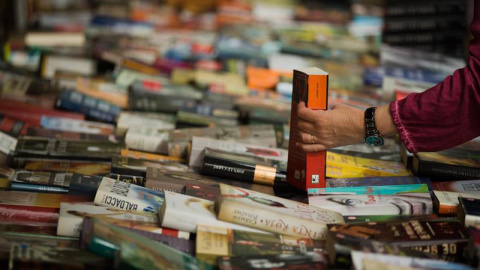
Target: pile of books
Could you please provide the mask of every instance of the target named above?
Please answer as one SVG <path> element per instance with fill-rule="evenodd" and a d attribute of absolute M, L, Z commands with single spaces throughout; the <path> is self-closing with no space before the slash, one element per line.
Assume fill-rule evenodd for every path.
<path fill-rule="evenodd" d="M 293 70 L 304 71 L 315 65 L 328 73 L 328 85 L 322 109 L 329 109 L 336 104 L 344 104 L 363 109 L 384 104 L 408 93 L 424 90 L 464 63 L 462 59 L 379 45 L 379 31 L 364 27 L 360 36 L 344 25 L 363 12 L 376 15 L 382 6 L 372 1 L 355 1 L 353 13 L 347 1 L 200 1 L 168 1 L 168 5 L 153 1 L 50 1 L 14 1 L 18 23 L 9 27 L 27 29 L 24 35 L 11 35 L 3 45 L 4 56 L 0 62 L 0 269 L 417 269 L 471 269 L 478 267 L 480 223 L 480 143 L 475 140 L 444 152 L 411 154 L 393 138 L 387 138 L 384 146 L 375 148 L 362 144 L 339 147 L 320 154 L 322 174 L 315 179 L 315 187 L 296 183 L 295 178 L 305 178 L 306 173 L 289 169 L 289 154 L 297 137 L 295 125 L 291 130 L 292 105 L 296 99 Z"/>

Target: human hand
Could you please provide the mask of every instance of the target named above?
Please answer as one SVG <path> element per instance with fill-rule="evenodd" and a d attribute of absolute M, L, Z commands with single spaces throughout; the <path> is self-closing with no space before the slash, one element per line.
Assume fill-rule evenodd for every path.
<path fill-rule="evenodd" d="M 331 148 L 352 144 L 363 142 L 365 134 L 364 119 L 364 111 L 356 108 L 344 105 L 335 105 L 332 110 L 313 110 L 306 107 L 303 101 L 298 106 L 297 117 L 298 115 L 297 123 L 300 137 L 303 143 L 297 143 L 297 146 L 308 152 L 322 151 Z"/>

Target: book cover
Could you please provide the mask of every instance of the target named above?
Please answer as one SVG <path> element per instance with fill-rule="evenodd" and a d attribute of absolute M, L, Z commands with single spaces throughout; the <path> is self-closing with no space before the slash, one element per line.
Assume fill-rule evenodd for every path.
<path fill-rule="evenodd" d="M 223 227 L 256 232 L 263 233 L 268 233 L 263 231 L 223 221 L 217 219 L 215 212 L 215 203 L 211 201 L 189 196 L 182 194 L 165 191 L 165 202 L 159 212 L 159 216 L 162 227 L 170 228 L 193 233 L 196 233 L 198 224 L 208 224 L 214 226 Z"/>
<path fill-rule="evenodd" d="M 336 212 L 297 202 L 241 188 L 220 184 L 222 197 L 218 200 L 216 210 L 218 219 L 221 220 L 285 235 L 314 239 L 324 239 L 326 235 L 327 229 L 326 224 L 331 223 L 344 223 L 342 215 Z"/>
<path fill-rule="evenodd" d="M 121 210 L 116 208 L 110 207 L 97 206 L 90 204 L 86 204 L 62 203 L 60 207 L 60 215 L 58 220 L 57 235 L 75 237 L 79 237 L 84 218 L 94 218 L 98 217 L 117 225 L 122 226 L 122 221 L 130 221 L 134 224 L 139 225 L 143 225 L 146 227 L 156 227 L 158 233 L 162 233 L 162 228 L 159 227 L 159 223 L 157 215 L 149 213 L 134 212 L 126 210 Z M 186 238 L 190 237 L 188 233 L 179 234 L 179 231 L 167 230 L 166 234 L 170 233 L 173 236 Z"/>
<path fill-rule="evenodd" d="M 289 149 L 288 158 L 287 181 L 298 188 L 305 190 L 315 187 L 325 187 L 325 183 L 326 169 L 325 165 L 326 159 L 326 151 L 311 153 L 306 153 L 296 146 L 297 143 L 304 143 L 298 132 L 297 121 L 297 109 L 300 102 L 305 102 L 305 107 L 315 110 L 327 110 L 328 80 L 328 73 L 316 68 L 310 68 L 302 70 L 294 70 L 293 89 L 293 93 L 291 111 Z"/>
<path fill-rule="evenodd" d="M 338 212 L 344 215 L 420 215 L 431 214 L 433 210 L 433 205 L 430 193 L 426 184 L 411 184 L 409 185 L 375 186 L 341 187 L 318 189 L 309 189 L 309 204 L 318 207 Z"/>
<path fill-rule="evenodd" d="M 1 131 L 0 132 L 0 152 L 4 153 L 4 154 L 8 155 L 14 152 L 15 151 L 18 140 L 15 138 Z"/>
<path fill-rule="evenodd" d="M 187 183 L 183 192 L 183 194 L 190 196 L 208 200 L 212 201 L 216 201 L 220 196 L 220 190 L 218 186 L 211 186 L 199 183 L 194 184 L 188 183 Z"/>
<path fill-rule="evenodd" d="M 338 154 L 333 152 L 327 152 L 327 158 L 326 162 L 327 166 L 326 173 L 327 177 L 336 178 L 345 178 L 368 177 L 398 176 L 411 176 L 411 173 L 405 168 L 401 162 L 395 162 L 361 158 L 349 155 Z"/>
<path fill-rule="evenodd" d="M 107 206 L 125 210 L 144 212 L 157 213 L 164 202 L 164 196 L 163 192 L 153 190 L 139 186 L 115 180 L 110 178 L 104 177 L 99 187 L 95 198 L 94 203 L 98 205 Z"/>
<path fill-rule="evenodd" d="M 75 173 L 89 175 L 107 175 L 111 169 L 111 165 L 103 163 L 95 162 L 95 163 L 84 161 L 60 160 L 41 159 L 31 158 L 17 158 L 19 159 L 14 159 L 14 163 L 17 163 L 20 168 L 31 171 L 45 171 L 54 172 L 71 173 Z"/>
<path fill-rule="evenodd" d="M 168 144 L 169 136 L 167 131 L 162 128 L 161 129 L 157 128 L 159 127 L 146 125 L 140 126 L 136 125 L 128 129 L 125 138 L 125 142 L 128 148 L 143 151 L 156 153 L 161 154 L 168 154 Z"/>
<path fill-rule="evenodd" d="M 52 138 L 68 140 L 75 140 L 98 141 L 117 142 L 121 141 L 117 137 L 110 135 L 92 134 L 76 132 L 53 130 L 36 127 L 28 127 L 26 134 L 27 136 Z"/>
<path fill-rule="evenodd" d="M 110 82 L 84 77 L 77 77 L 76 82 L 76 89 L 77 91 L 89 96 L 106 101 L 115 105 L 123 109 L 127 108 L 128 101 L 127 98 L 126 91 L 118 87 L 114 84 Z"/>
<path fill-rule="evenodd" d="M 235 256 L 272 255 L 285 254 L 306 253 L 314 251 L 322 251 L 326 242 L 322 241 L 285 236 L 274 234 L 262 234 L 206 225 L 198 225 L 197 229 L 196 248 L 196 257 L 201 260 L 216 266 L 218 257 L 226 256 L 230 257 Z"/>
<path fill-rule="evenodd" d="M 257 145 L 247 144 L 231 141 L 222 140 L 211 138 L 202 137 L 194 136 L 192 139 L 192 147 L 191 152 L 189 156 L 189 166 L 194 167 L 201 167 L 202 153 L 206 147 L 213 148 L 231 152 L 234 153 L 238 153 L 265 158 L 273 160 L 282 161 L 286 163 L 288 156 L 288 151 L 284 149 L 265 147 Z"/>
<path fill-rule="evenodd" d="M 154 168 L 170 170 L 175 171 L 179 171 L 183 172 L 188 170 L 188 166 L 177 162 L 167 161 L 156 161 L 126 157 L 117 155 L 113 155 L 112 158 L 112 167 L 111 172 L 114 173 L 128 175 L 135 175 L 145 177 L 146 175 L 147 168 Z"/>
<path fill-rule="evenodd" d="M 110 178 L 120 181 L 137 185 L 141 186 L 145 186 L 145 181 L 146 181 L 145 177 L 141 176 L 129 175 L 120 174 L 112 173 L 111 173 L 107 176 Z"/>
<path fill-rule="evenodd" d="M 109 135 L 113 134 L 114 126 L 110 124 L 72 119 L 68 119 L 50 116 L 42 116 L 40 123 L 40 126 L 47 129 L 57 130 L 64 131 L 77 132 L 91 134 Z"/>
<path fill-rule="evenodd" d="M 143 159 L 153 161 L 169 161 L 181 163 L 185 163 L 186 161 L 185 159 L 156 154 L 152 153 L 137 151 L 125 149 L 122 149 L 120 155 L 126 157 L 128 157 L 138 159 Z"/>
<path fill-rule="evenodd" d="M 351 178 L 330 178 L 326 179 L 326 188 L 345 187 L 368 186 L 380 186 L 397 185 L 420 184 L 425 184 L 430 188 L 428 189 L 433 189 L 436 183 L 432 183 L 428 178 L 421 178 L 413 176 L 402 176 L 398 177 L 392 176 L 394 177 L 373 177 Z"/>
<path fill-rule="evenodd" d="M 27 130 L 28 126 L 24 121 L 20 120 L 3 115 L 0 112 L 0 131 L 1 131 L 13 137 L 17 137 L 22 134 L 25 134 Z"/>

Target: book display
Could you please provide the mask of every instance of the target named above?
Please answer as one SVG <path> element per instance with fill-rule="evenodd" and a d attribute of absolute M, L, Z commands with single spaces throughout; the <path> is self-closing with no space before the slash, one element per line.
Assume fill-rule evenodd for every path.
<path fill-rule="evenodd" d="M 401 136 L 385 138 L 382 146 L 359 143 L 313 152 L 303 150 L 305 145 L 323 145 L 315 131 L 322 132 L 322 121 L 302 115 L 303 105 L 310 114 L 329 116 L 347 106 L 366 112 L 367 108 L 383 106 L 434 86 L 467 64 L 468 16 L 473 10 L 467 0 L 414 1 L 410 0 L 210 0 L 206 1 L 106 0 L 17 0 L 0 5 L 0 269 L 170 269 L 207 270 L 274 269 L 353 269 L 358 270 L 479 269 L 480 247 L 480 141 L 477 137 L 459 146 L 439 152 L 414 152 Z M 346 120 L 334 118 L 331 127 Z"/>

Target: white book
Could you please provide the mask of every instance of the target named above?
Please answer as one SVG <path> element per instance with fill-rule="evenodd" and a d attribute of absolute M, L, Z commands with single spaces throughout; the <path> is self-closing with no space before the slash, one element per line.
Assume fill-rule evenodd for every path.
<path fill-rule="evenodd" d="M 169 135 L 168 131 L 165 131 L 156 127 L 152 127 L 148 125 L 144 125 L 140 126 L 136 125 L 136 126 L 129 128 L 126 134 L 125 141 L 128 148 L 144 151 L 157 153 L 164 154 L 168 154 L 168 143 Z"/>
<path fill-rule="evenodd" d="M 25 43 L 27 46 L 31 46 L 48 47 L 52 46 L 71 47 L 81 47 L 85 45 L 86 38 L 83 32 L 74 33 L 62 32 L 32 32 L 27 34 L 25 37 Z"/>
<path fill-rule="evenodd" d="M 188 232 L 195 233 L 199 224 L 207 224 L 213 226 L 222 227 L 253 232 L 266 233 L 265 231 L 218 220 L 215 213 L 215 206 L 214 202 L 182 194 L 166 191 L 165 192 L 165 202 L 159 212 L 160 223 L 162 227 L 170 228 Z"/>
<path fill-rule="evenodd" d="M 157 213 L 164 202 L 164 194 L 160 191 L 156 191 L 143 187 L 105 177 L 104 177 L 101 182 L 95 197 L 94 203 L 98 205 L 114 207 L 114 208 L 133 211 Z"/>
<path fill-rule="evenodd" d="M 433 192 L 435 196 L 436 202 L 438 208 L 438 212 L 442 214 L 448 214 L 457 213 L 458 205 L 459 207 L 459 202 L 458 198 L 461 197 L 466 197 L 476 199 L 480 199 L 480 194 L 465 193 L 446 191 L 442 191 L 434 190 Z"/>
<path fill-rule="evenodd" d="M 158 130 L 172 130 L 175 128 L 175 124 L 164 120 L 158 119 L 158 117 L 151 116 L 147 115 L 134 114 L 127 112 L 121 112 L 117 120 L 117 130 L 127 130 L 131 127 L 138 128 L 138 126 L 148 126 L 154 128 Z"/>
<path fill-rule="evenodd" d="M 157 224 L 159 227 L 159 221 L 157 215 L 152 213 L 147 213 L 133 212 L 125 210 L 121 210 L 116 208 L 103 206 L 98 206 L 88 203 L 60 203 L 60 214 L 57 229 L 57 235 L 62 236 L 79 237 L 84 218 L 89 217 L 93 218 L 98 217 L 102 217 L 123 220 L 133 221 L 153 224 Z"/>
<path fill-rule="evenodd" d="M 8 155 L 9 154 L 15 150 L 17 143 L 17 139 L 3 132 L 0 132 L 0 152 L 1 152 Z"/>
<path fill-rule="evenodd" d="M 86 121 L 74 119 L 70 119 L 58 117 L 42 116 L 40 125 L 44 128 L 49 129 L 55 130 L 75 132 L 93 134 L 100 134 L 109 135 L 113 133 L 114 125 L 102 123 L 90 121 Z"/>
<path fill-rule="evenodd" d="M 96 74 L 96 61 L 92 59 L 75 57 L 60 55 L 49 55 L 46 56 L 42 65 L 42 77 L 47 78 L 54 78 L 56 71 L 61 71 L 74 72 L 82 75 L 89 76 Z"/>
<path fill-rule="evenodd" d="M 384 263 L 394 264 L 398 266 L 410 267 L 423 269 L 442 270 L 442 269 L 449 270 L 473 270 L 473 268 L 469 266 L 462 264 L 453 263 L 440 260 L 418 258 L 402 256 L 390 255 L 374 253 L 370 253 L 358 251 L 352 251 L 351 254 L 352 258 L 352 262 L 354 269 L 359 270 L 364 270 L 364 260 L 373 260 Z"/>
<path fill-rule="evenodd" d="M 248 144 L 239 142 L 222 140 L 204 137 L 200 137 L 194 136 L 192 140 L 192 148 L 189 160 L 189 166 L 194 167 L 202 167 L 202 162 L 203 152 L 206 147 L 218 149 L 231 152 L 260 157 L 283 162 L 287 162 L 288 158 L 288 150 L 284 149 L 269 147 L 265 147 L 253 144 Z"/>

